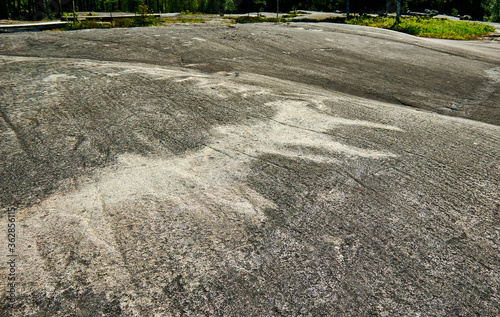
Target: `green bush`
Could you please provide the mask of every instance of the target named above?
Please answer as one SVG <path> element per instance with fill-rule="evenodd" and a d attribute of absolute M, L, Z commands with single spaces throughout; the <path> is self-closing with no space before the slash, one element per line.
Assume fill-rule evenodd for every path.
<path fill-rule="evenodd" d="M 258 17 L 252 16 L 239 16 L 241 17 L 237 17 L 235 20 L 236 23 L 254 23 L 273 22 L 273 23 L 277 22 L 277 18 Z M 281 22 L 286 21 L 285 19 L 281 18 L 278 20 Z"/>
<path fill-rule="evenodd" d="M 184 11 L 181 11 L 180 14 L 183 15 L 204 15 L 204 13 L 200 12 L 192 12 L 188 10 Z"/>
<path fill-rule="evenodd" d="M 133 21 L 134 25 L 132 26 L 153 26 L 159 24 L 160 20 L 157 18 L 151 15 L 149 15 L 149 8 L 146 3 L 142 0 L 141 1 L 138 6 L 137 12 L 138 16 L 134 17 Z"/>
<path fill-rule="evenodd" d="M 133 25 L 130 26 L 154 26 L 159 24 L 160 22 L 161 21 L 157 18 L 153 16 L 149 15 L 145 16 L 146 15 L 140 15 L 133 18 Z"/>
<path fill-rule="evenodd" d="M 500 0 L 486 0 L 482 2 L 486 13 L 486 15 L 484 18 L 485 21 L 498 22 L 500 22 Z"/>
<path fill-rule="evenodd" d="M 136 26 L 133 20 L 129 18 L 117 18 L 119 19 L 114 19 L 114 27 L 120 27 L 124 28 L 128 27 L 132 27 Z"/>
<path fill-rule="evenodd" d="M 474 39 L 495 31 L 495 28 L 481 23 L 462 21 L 453 21 L 446 19 L 439 19 L 428 17 L 414 17 L 402 18 L 398 24 L 394 17 L 374 17 L 365 16 L 361 17 L 355 17 L 350 19 L 340 18 L 332 18 L 323 20 L 320 22 L 330 22 L 343 23 L 368 26 L 395 30 L 417 36 L 424 37 L 465 40 Z"/>
<path fill-rule="evenodd" d="M 422 37 L 427 37 L 447 39 L 467 40 L 474 39 L 495 31 L 495 28 L 481 23 L 462 21 L 454 21 L 443 19 L 432 19 L 411 18 L 407 19 L 402 19 L 400 23 L 394 25 L 393 29 L 395 30 Z"/>
<path fill-rule="evenodd" d="M 153 16 L 139 16 L 132 18 L 115 18 L 113 21 L 113 27 L 130 27 L 149 26 L 158 25 L 161 21 L 157 18 Z M 111 28 L 111 22 L 99 22 L 93 19 L 91 20 L 85 20 L 74 22 L 71 19 L 68 24 L 64 29 L 67 30 L 75 30 L 97 28 Z"/>
<path fill-rule="evenodd" d="M 71 19 L 67 26 L 66 26 L 65 30 L 78 30 L 82 29 L 103 28 L 110 28 L 112 24 L 105 22 L 98 22 L 94 20 L 87 20 L 77 21 L 75 24 Z"/>
<path fill-rule="evenodd" d="M 94 20 L 83 20 L 85 21 L 81 21 L 80 24 L 82 29 L 97 28 L 110 28 L 111 26 L 111 24 L 110 23 L 102 22 L 98 22 Z"/>
<path fill-rule="evenodd" d="M 166 18 L 158 21 L 166 23 L 203 23 L 206 21 L 202 18 Z"/>
<path fill-rule="evenodd" d="M 236 23 L 252 23 L 267 22 L 265 17 L 244 16 L 243 16 L 242 16 L 235 18 Z"/>

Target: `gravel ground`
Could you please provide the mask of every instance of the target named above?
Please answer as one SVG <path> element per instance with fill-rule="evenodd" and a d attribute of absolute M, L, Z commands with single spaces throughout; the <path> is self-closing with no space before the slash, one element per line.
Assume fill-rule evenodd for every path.
<path fill-rule="evenodd" d="M 346 25 L 294 23 L 287 25 L 177 25 L 165 27 L 10 34 L 0 36 L 0 203 L 3 211 L 0 226 L 7 233 L 7 207 L 16 207 L 15 301 L 11 307 L 9 293 L 3 294 L 0 315 L 27 316 L 465 316 L 495 316 L 500 314 L 500 161 L 500 57 L 498 41 L 461 42 L 418 38 L 390 31 Z M 11 269 L 7 240 L 1 250 L 0 278 L 6 285 Z"/>

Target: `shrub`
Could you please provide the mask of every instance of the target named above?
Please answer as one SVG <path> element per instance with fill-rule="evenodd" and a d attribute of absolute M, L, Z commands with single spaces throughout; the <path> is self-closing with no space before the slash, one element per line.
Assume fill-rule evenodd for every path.
<path fill-rule="evenodd" d="M 170 18 L 166 18 L 162 20 L 159 20 L 159 22 L 168 23 L 203 23 L 206 21 L 202 18 L 173 18 L 175 19 Z"/>
<path fill-rule="evenodd" d="M 108 22 L 100 22 L 93 20 L 89 20 L 77 21 L 76 23 L 71 20 L 70 21 L 66 27 L 65 30 L 78 30 L 82 29 L 103 28 L 110 28 L 111 24 Z"/>
<path fill-rule="evenodd" d="M 159 24 L 160 22 L 160 20 L 159 19 L 155 17 L 150 15 L 144 16 L 145 15 L 141 15 L 133 18 L 133 25 L 130 26 L 154 26 Z"/>
<path fill-rule="evenodd" d="M 401 20 L 401 23 L 394 25 L 393 29 L 395 30 L 422 37 L 428 37 L 448 39 L 468 40 L 483 36 L 496 30 L 491 26 L 475 22 L 457 21 L 433 19 L 410 18 Z"/>
<path fill-rule="evenodd" d="M 267 22 L 265 17 L 259 17 L 261 16 L 256 17 L 252 16 L 240 16 L 235 19 L 236 23 L 252 23 Z"/>
<path fill-rule="evenodd" d="M 277 22 L 277 18 L 256 17 L 253 16 L 241 16 L 235 19 L 236 24 L 237 23 L 254 23 L 273 22 L 273 23 Z M 281 22 L 286 21 L 285 19 L 281 18 L 278 20 Z"/>
<path fill-rule="evenodd" d="M 136 26 L 133 20 L 129 18 L 117 18 L 119 19 L 114 19 L 114 26 L 117 27 L 123 27 L 123 28 Z"/>
<path fill-rule="evenodd" d="M 485 8 L 486 15 L 484 18 L 485 21 L 498 22 L 500 22 L 500 0 L 485 0 L 483 3 L 484 10 Z"/>
<path fill-rule="evenodd" d="M 464 40 L 473 39 L 495 31 L 491 26 L 475 22 L 459 21 L 453 21 L 446 19 L 437 19 L 430 17 L 416 17 L 402 18 L 398 24 L 395 18 L 391 17 L 355 17 L 350 19 L 340 18 L 332 18 L 323 20 L 320 22 L 330 22 L 343 23 L 367 26 L 390 29 L 422 37 L 428 37 L 448 39 L 455 39 Z"/>

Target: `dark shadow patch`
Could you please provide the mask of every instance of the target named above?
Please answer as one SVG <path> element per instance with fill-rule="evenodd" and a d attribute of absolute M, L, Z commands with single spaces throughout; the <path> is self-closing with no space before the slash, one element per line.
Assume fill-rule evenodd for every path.
<path fill-rule="evenodd" d="M 4 91 L 0 114 L 3 128 L 1 157 L 0 168 L 1 187 L 0 198 L 2 205 L 28 205 L 39 202 L 59 188 L 66 189 L 68 181 L 114 163 L 117 156 L 124 153 L 171 155 L 178 155 L 204 147 L 211 137 L 210 131 L 214 126 L 226 124 L 249 123 L 274 114 L 274 109 L 264 105 L 266 97 L 242 98 L 236 93 L 217 86 L 218 92 L 227 93 L 226 97 L 208 94 L 201 88 L 197 88 L 195 80 L 177 82 L 169 79 L 159 79 L 145 73 L 131 73 L 112 76 L 84 67 L 44 61 L 28 61 L 20 63 L 6 64 L 1 73 L 10 78 L 16 74 L 19 85 L 10 91 Z M 54 74 L 54 70 L 63 68 L 66 76 L 73 76 L 77 78 L 61 79 L 55 78 L 53 82 L 45 83 L 44 79 Z M 14 131 L 10 137 L 8 130 Z M 35 74 L 30 69 L 37 69 Z M 116 71 L 110 67 L 109 71 Z"/>

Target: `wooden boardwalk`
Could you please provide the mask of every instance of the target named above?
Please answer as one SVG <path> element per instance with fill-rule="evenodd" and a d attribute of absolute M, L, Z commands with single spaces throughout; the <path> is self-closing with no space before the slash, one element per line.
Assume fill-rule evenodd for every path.
<path fill-rule="evenodd" d="M 10 24 L 0 25 L 0 33 L 12 33 L 17 32 L 36 31 L 40 31 L 61 28 L 67 25 L 68 22 L 62 21 L 56 21 L 52 22 L 29 23 L 19 24 Z"/>

